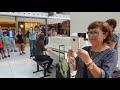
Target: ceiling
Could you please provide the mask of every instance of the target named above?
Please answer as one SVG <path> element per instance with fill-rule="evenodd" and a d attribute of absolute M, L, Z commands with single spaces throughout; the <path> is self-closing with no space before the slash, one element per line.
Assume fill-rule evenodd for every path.
<path fill-rule="evenodd" d="M 28 18 L 18 17 L 18 21 L 27 22 L 39 22 L 45 24 L 45 19 L 35 18 Z M 0 16 L 0 23 L 15 23 L 15 17 L 11 16 Z M 66 20 L 56 19 L 47 19 L 47 23 L 50 24 L 61 23 Z"/>

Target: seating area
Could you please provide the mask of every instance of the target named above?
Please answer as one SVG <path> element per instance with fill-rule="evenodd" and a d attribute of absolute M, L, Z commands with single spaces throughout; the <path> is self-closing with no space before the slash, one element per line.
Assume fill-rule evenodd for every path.
<path fill-rule="evenodd" d="M 17 52 L 11 52 L 11 56 L 10 58 L 2 59 L 0 61 L 0 78 L 43 78 L 41 77 L 48 78 L 55 78 L 55 68 L 54 66 L 51 70 L 52 73 L 49 73 L 45 71 L 46 73 L 46 74 L 45 76 L 44 70 L 44 66 L 40 65 L 39 64 L 39 70 L 35 70 L 38 69 L 37 67 L 37 63 L 32 59 L 31 60 L 29 55 L 30 55 L 29 47 L 26 47 L 25 52 L 27 53 L 24 55 L 19 55 L 19 53 Z M 57 62 L 57 58 L 55 54 L 51 54 L 49 55 L 53 57 L 52 58 L 54 57 L 53 65 L 55 65 Z M 32 73 L 35 71 L 40 71 L 36 73 Z M 42 64 L 46 63 L 48 62 L 42 62 Z M 49 54 L 48 51 L 47 54 Z M 50 76 L 47 75 L 51 74 L 50 75 Z M 43 77 L 46 76 L 48 77 Z"/>
<path fill-rule="evenodd" d="M 40 71 L 44 71 L 44 76 L 39 78 L 43 78 L 51 75 L 46 75 L 46 67 L 49 62 L 48 60 L 43 61 L 39 60 L 38 61 L 35 57 L 33 60 L 37 63 L 37 71 L 32 72 L 35 73 L 36 73 Z M 43 67 L 43 70 L 39 70 L 39 66 Z"/>

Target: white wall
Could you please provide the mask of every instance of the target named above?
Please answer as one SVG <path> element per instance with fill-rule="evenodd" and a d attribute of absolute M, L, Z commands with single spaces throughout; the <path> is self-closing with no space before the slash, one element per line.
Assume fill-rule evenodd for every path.
<path fill-rule="evenodd" d="M 70 32 L 72 36 L 72 33 L 83 33 L 87 32 L 87 29 L 88 25 L 94 21 L 98 20 L 107 21 L 105 20 L 113 18 L 117 20 L 117 24 L 116 31 L 120 32 L 120 12 L 71 12 L 71 32 Z M 118 61 L 118 65 L 120 69 L 120 52 L 117 54 L 119 54 Z M 120 51 L 120 48 L 119 49 Z"/>
<path fill-rule="evenodd" d="M 119 31 L 120 33 L 120 12 L 73 12 L 69 13 L 71 14 L 71 32 L 69 33 L 83 33 L 87 32 L 87 28 L 90 23 L 94 21 L 99 20 L 106 21 L 108 19 L 112 18 L 116 19 L 118 24 L 117 25 L 119 26 L 116 27 L 116 31 Z"/>

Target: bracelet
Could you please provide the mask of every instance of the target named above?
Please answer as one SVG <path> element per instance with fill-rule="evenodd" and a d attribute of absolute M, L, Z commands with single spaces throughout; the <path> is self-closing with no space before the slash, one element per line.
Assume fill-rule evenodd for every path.
<path fill-rule="evenodd" d="M 88 69 L 92 70 L 94 67 L 94 62 L 88 66 Z"/>
<path fill-rule="evenodd" d="M 87 67 L 88 67 L 94 63 L 93 61 L 86 63 Z"/>

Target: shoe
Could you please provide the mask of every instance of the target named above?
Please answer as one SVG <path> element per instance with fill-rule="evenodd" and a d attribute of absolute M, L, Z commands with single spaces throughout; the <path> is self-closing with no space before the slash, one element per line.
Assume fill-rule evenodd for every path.
<path fill-rule="evenodd" d="M 5 58 L 7 58 L 6 54 L 4 57 Z"/>
<path fill-rule="evenodd" d="M 10 55 L 7 56 L 10 57 Z"/>
<path fill-rule="evenodd" d="M 4 59 L 4 57 L 1 58 Z"/>
<path fill-rule="evenodd" d="M 14 52 L 17 52 L 17 50 L 14 50 Z"/>
<path fill-rule="evenodd" d="M 22 52 L 22 54 L 27 54 L 24 52 Z"/>
<path fill-rule="evenodd" d="M 32 56 L 30 56 L 30 59 L 34 57 Z"/>
<path fill-rule="evenodd" d="M 20 55 L 23 55 L 21 52 Z"/>
<path fill-rule="evenodd" d="M 47 70 L 48 73 L 53 73 L 51 71 Z"/>
<path fill-rule="evenodd" d="M 13 50 L 9 51 L 12 52 L 13 52 Z"/>

